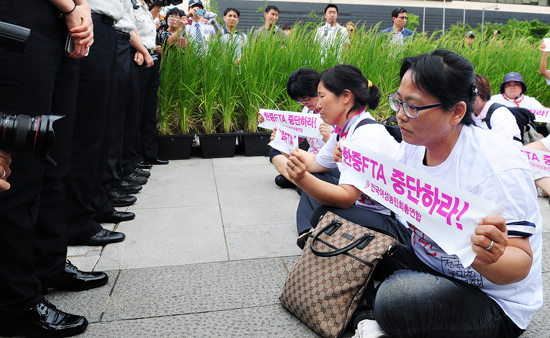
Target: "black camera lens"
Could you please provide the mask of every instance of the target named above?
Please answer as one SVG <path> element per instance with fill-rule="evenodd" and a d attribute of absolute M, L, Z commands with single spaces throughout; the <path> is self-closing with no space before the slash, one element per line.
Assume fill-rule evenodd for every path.
<path fill-rule="evenodd" d="M 31 155 L 36 159 L 42 161 L 46 160 L 55 165 L 52 159 L 47 156 L 53 146 L 55 138 L 53 123 L 63 116 L 45 115 L 35 117 L 31 117 L 26 115 L 8 115 L 0 113 L 0 149 L 23 153 Z"/>

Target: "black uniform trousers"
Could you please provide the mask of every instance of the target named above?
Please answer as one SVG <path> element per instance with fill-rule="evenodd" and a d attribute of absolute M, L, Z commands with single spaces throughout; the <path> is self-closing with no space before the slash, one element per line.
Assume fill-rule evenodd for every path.
<path fill-rule="evenodd" d="M 109 204 L 102 185 L 102 180 L 107 165 L 108 151 L 110 144 L 116 89 L 116 62 L 117 38 L 113 27 L 104 22 L 94 19 L 94 43 L 87 57 L 80 60 L 80 75 L 78 87 L 77 109 L 70 169 L 65 181 L 67 192 L 69 223 L 69 245 L 78 243 L 83 239 L 89 238 L 100 231 L 102 227 L 93 219 L 96 215 L 96 210 L 102 207 L 110 210 L 111 215 L 115 210 Z"/>
<path fill-rule="evenodd" d="M 132 59 L 130 42 L 118 37 L 117 42 L 117 85 L 115 109 L 113 118 L 111 146 L 109 148 L 108 163 L 103 180 L 104 187 L 116 186 L 121 177 L 118 175 L 121 173 L 120 164 L 122 149 L 125 118 L 127 113 L 129 81 L 130 63 Z"/>
<path fill-rule="evenodd" d="M 44 165 L 28 155 L 20 153 L 12 153 L 11 176 L 7 179 L 11 184 L 11 189 L 0 193 L 0 315 L 17 315 L 43 300 L 38 274 L 45 277 L 59 273 L 63 267 L 66 254 L 66 221 L 62 213 L 57 216 L 53 208 L 63 209 L 63 189 L 58 175 L 63 175 L 63 169 L 55 170 L 45 169 Z M 73 76 L 70 71 L 64 72 L 59 70 L 72 65 L 70 61 L 64 62 L 64 45 L 67 33 L 65 22 L 57 17 L 60 12 L 49 2 L 38 0 L 22 1 L 0 1 L 0 20 L 30 28 L 31 33 L 25 54 L 19 54 L 0 49 L 0 111 L 7 114 L 23 114 L 33 116 L 48 114 L 59 105 L 60 100 L 70 100 L 66 94 L 55 90 L 56 84 L 62 83 Z M 65 152 L 62 143 L 55 151 L 62 154 Z M 64 135 L 58 135 L 62 140 Z"/>
<path fill-rule="evenodd" d="M 157 126 L 158 89 L 159 87 L 159 61 L 155 61 L 155 64 L 151 68 L 140 67 L 140 71 L 139 75 L 141 95 L 140 108 L 140 113 L 138 121 L 139 130 L 137 133 L 131 163 L 135 168 L 139 162 L 145 160 L 149 161 L 158 159 L 158 150 L 155 137 Z"/>
<path fill-rule="evenodd" d="M 142 94 L 140 86 L 140 69 L 145 68 L 145 65 L 139 66 L 133 60 L 133 56 L 136 51 L 132 48 L 132 57 L 130 62 L 129 73 L 128 101 L 126 114 L 124 122 L 123 141 L 119 175 L 122 177 L 132 174 L 135 168 L 131 163 L 132 156 L 132 152 L 135 142 L 136 137 L 139 131 L 139 126 L 138 122 L 140 111 L 140 103 L 142 100 Z"/>

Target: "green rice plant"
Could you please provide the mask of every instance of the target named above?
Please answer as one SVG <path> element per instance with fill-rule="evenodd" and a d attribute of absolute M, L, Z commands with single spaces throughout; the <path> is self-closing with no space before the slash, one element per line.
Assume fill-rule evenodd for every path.
<path fill-rule="evenodd" d="M 458 25 L 451 27 L 445 37 L 438 31 L 430 35 L 418 34 L 415 39 L 408 39 L 402 44 L 393 44 L 389 37 L 378 34 L 380 29 L 379 24 L 359 27 L 341 56 L 334 52 L 322 53 L 319 44 L 314 42 L 317 23 L 295 23 L 289 38 L 271 34 L 255 39 L 251 31 L 248 35 L 248 44 L 242 48 L 242 55 L 239 63 L 215 38 L 209 43 L 207 52 L 202 57 L 195 52 L 193 42 L 188 43 L 185 51 L 169 53 L 163 57 L 161 68 L 161 87 L 159 91 L 160 133 L 199 131 L 209 133 L 241 130 L 257 132 L 257 114 L 260 108 L 299 111 L 303 106 L 289 99 L 286 93 L 286 85 L 289 75 L 298 68 L 309 67 L 320 72 L 339 63 L 351 64 L 360 68 L 368 79 L 381 90 L 380 107 L 372 113 L 378 120 L 383 119 L 393 114 L 389 106 L 387 95 L 395 93 L 400 84 L 399 73 L 402 59 L 442 48 L 464 55 L 475 66 L 475 71 L 488 77 L 491 81 L 494 95 L 499 93 L 499 87 L 505 74 L 514 71 L 520 72 L 528 88 L 527 95 L 535 97 L 548 107 L 550 101 L 550 92 L 543 78 L 538 72 L 541 54 L 537 48 L 539 42 L 521 34 L 523 30 L 507 27 L 513 34 L 508 38 L 502 34 L 495 42 L 488 39 L 477 39 L 472 46 L 466 47 L 463 42 L 463 31 L 470 26 Z M 499 27 L 487 24 L 487 28 Z"/>
<path fill-rule="evenodd" d="M 178 51 L 174 48 L 167 48 L 164 52 L 160 61 L 159 78 L 158 104 L 159 106 L 159 119 L 158 130 L 161 135 L 174 134 L 179 133 L 178 126 L 178 111 L 179 107 L 178 92 L 180 77 L 180 72 L 179 70 L 181 62 L 178 56 Z"/>

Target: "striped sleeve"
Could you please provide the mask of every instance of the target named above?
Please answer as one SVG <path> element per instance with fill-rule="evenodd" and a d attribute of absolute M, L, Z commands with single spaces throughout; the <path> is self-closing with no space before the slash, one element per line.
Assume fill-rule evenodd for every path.
<path fill-rule="evenodd" d="M 533 223 L 525 220 L 523 221 L 519 221 L 509 222 L 507 223 L 508 237 L 518 237 L 525 238 L 529 237 L 534 234 L 536 230 L 536 225 Z"/>

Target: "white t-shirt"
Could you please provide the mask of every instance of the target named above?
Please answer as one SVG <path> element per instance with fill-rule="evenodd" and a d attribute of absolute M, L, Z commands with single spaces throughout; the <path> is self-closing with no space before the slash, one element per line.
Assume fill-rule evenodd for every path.
<path fill-rule="evenodd" d="M 499 107 L 498 109 L 494 110 L 490 120 L 492 131 L 504 139 L 514 142 L 516 146 L 524 146 L 521 142 L 514 140 L 514 137 L 521 140 L 521 134 L 514 115 L 506 107 Z M 487 130 L 489 129 L 486 122 L 482 120 L 485 119 L 489 109 L 494 102 L 489 99 L 478 116 L 472 116 L 477 126 Z"/>
<path fill-rule="evenodd" d="M 471 267 L 462 267 L 456 255 L 448 255 L 432 240 L 418 229 L 413 228 L 412 242 L 415 252 L 419 259 L 436 271 L 476 286 L 497 302 L 518 327 L 525 330 L 538 308 L 542 306 L 543 298 L 541 270 L 542 242 L 541 234 L 543 223 L 538 204 L 536 191 L 527 159 L 514 147 L 509 146 L 498 138 L 495 133 L 471 126 L 463 126 L 459 137 L 448 158 L 438 166 L 430 167 L 423 165 L 425 154 L 425 147 L 412 145 L 402 142 L 397 158 L 401 162 L 500 205 L 505 209 L 502 215 L 507 221 L 508 237 L 528 237 L 533 253 L 533 261 L 529 275 L 522 281 L 506 285 L 496 285 L 487 280 Z"/>
<path fill-rule="evenodd" d="M 354 123 L 350 125 L 349 132 L 347 136 L 347 140 L 354 143 L 359 144 L 367 149 L 372 150 L 389 157 L 393 157 L 399 148 L 399 143 L 389 134 L 384 126 L 379 124 L 372 124 L 364 125 L 355 130 L 355 128 L 360 121 L 368 118 L 374 120 L 369 112 L 365 111 L 360 114 L 358 119 Z M 328 141 L 319 152 L 316 157 L 317 162 L 322 166 L 328 168 L 334 168 L 338 165 L 333 159 L 333 150 L 335 149 L 337 141 L 337 134 L 333 133 Z M 370 198 L 367 194 L 362 194 L 356 202 L 357 206 L 386 215 L 391 215 L 390 211 Z M 339 180 L 339 184 L 343 184 L 352 185 L 349 178 L 342 172 Z"/>
<path fill-rule="evenodd" d="M 550 135 L 548 135 L 548 136 L 542 139 L 541 141 L 546 148 L 550 151 Z"/>
<path fill-rule="evenodd" d="M 545 107 L 537 100 L 535 98 L 523 95 L 516 101 L 506 98 L 503 94 L 499 94 L 491 96 L 491 101 L 499 103 L 508 107 L 516 107 L 518 106 L 523 108 L 532 109 L 540 109 Z"/>
<path fill-rule="evenodd" d="M 307 149 L 309 153 L 318 154 L 320 149 L 325 145 L 325 143 L 322 138 L 306 137 L 307 142 L 311 146 Z M 302 113 L 318 114 L 319 113 L 311 110 L 310 110 L 306 107 L 304 107 L 302 111 Z M 335 128 L 331 126 L 331 133 L 334 129 Z"/>

